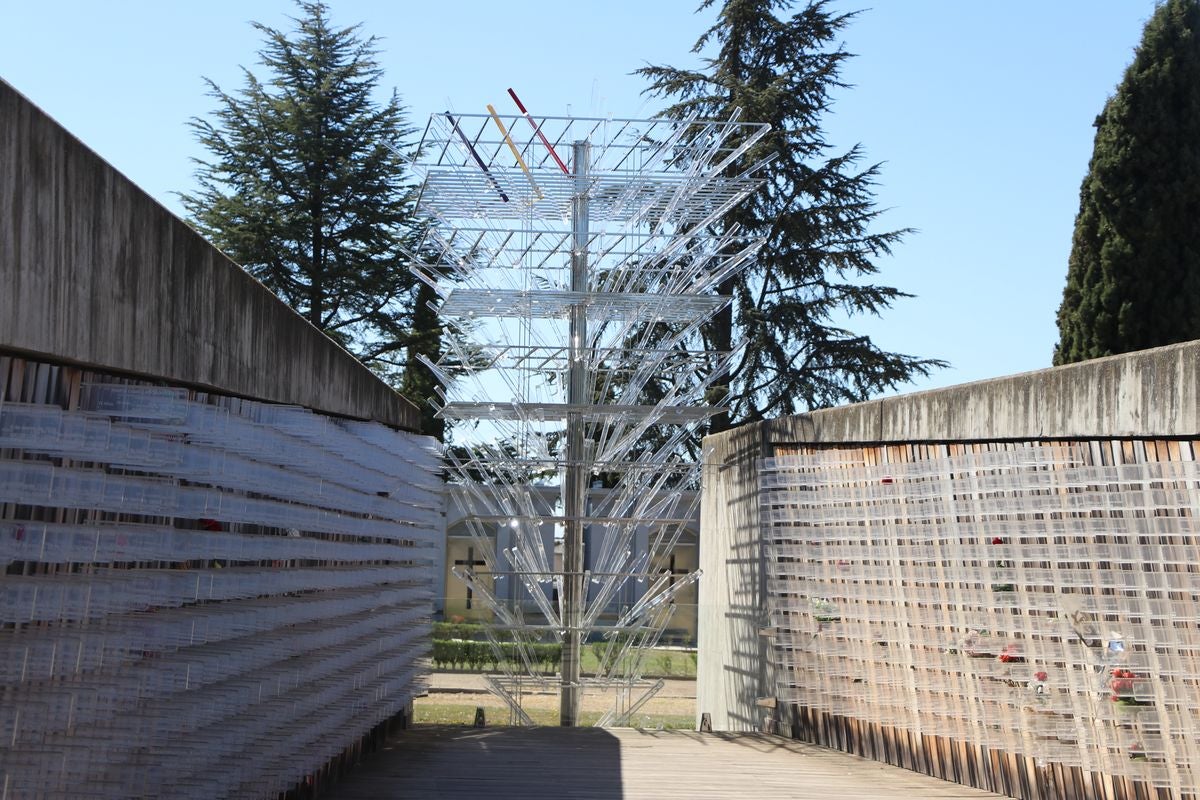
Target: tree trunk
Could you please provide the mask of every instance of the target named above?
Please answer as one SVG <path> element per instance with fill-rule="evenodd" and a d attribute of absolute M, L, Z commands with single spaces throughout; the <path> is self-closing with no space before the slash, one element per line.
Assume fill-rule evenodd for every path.
<path fill-rule="evenodd" d="M 731 302 L 710 320 L 706 337 L 712 350 L 717 353 L 727 353 L 733 349 L 733 303 Z M 709 405 L 716 405 L 727 397 L 730 387 L 730 376 L 727 374 L 720 377 L 710 388 L 708 392 Z M 732 428 L 729 408 L 725 406 L 720 413 L 710 418 L 709 433 L 717 433 Z M 719 285 L 718 294 L 722 296 L 732 296 L 736 285 L 735 278 L 728 278 Z"/>

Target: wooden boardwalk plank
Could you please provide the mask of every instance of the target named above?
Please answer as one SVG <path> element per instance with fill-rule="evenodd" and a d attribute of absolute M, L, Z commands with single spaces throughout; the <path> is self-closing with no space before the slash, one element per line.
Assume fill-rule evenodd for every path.
<path fill-rule="evenodd" d="M 756 734 L 702 734 L 686 731 L 640 731 L 628 729 L 497 728 L 479 729 L 444 726 L 420 726 L 398 735 L 385 749 L 367 759 L 321 797 L 328 800 L 387 800 L 391 798 L 501 799 L 660 800 L 778 796 L 796 800 L 884 800 L 892 798 L 999 798 L 1003 795 L 973 789 L 843 753 L 779 737 Z"/>

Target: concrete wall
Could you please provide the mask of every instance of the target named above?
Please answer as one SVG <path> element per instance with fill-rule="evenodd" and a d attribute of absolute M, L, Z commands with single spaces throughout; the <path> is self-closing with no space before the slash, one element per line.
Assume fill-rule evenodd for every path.
<path fill-rule="evenodd" d="M 771 693 L 772 680 L 760 631 L 765 623 L 765 588 L 762 581 L 763 548 L 759 527 L 757 487 L 759 459 L 771 454 L 775 445 L 797 443 L 830 445 L 917 442 L 1012 441 L 1063 439 L 1188 437 L 1200 434 L 1200 345 L 1197 341 L 1081 363 L 752 424 L 706 438 L 701 521 L 701 556 L 698 713 L 710 712 L 715 730 L 753 730 L 761 727 L 770 710 L 755 705 L 756 699 Z"/>
<path fill-rule="evenodd" d="M 766 674 L 766 641 L 758 634 L 766 622 L 757 493 L 759 461 L 765 456 L 764 427 L 755 423 L 704 439 L 700 532 L 700 568 L 703 573 L 698 586 L 698 611 L 697 714 L 710 713 L 714 730 L 757 731 L 760 715 L 754 701 L 762 694 L 760 687 L 772 685 Z"/>
<path fill-rule="evenodd" d="M 222 254 L 4 82 L 0 80 L 0 349 L 268 401 L 300 405 L 327 413 L 374 420 L 413 430 L 419 425 L 416 409 Z"/>

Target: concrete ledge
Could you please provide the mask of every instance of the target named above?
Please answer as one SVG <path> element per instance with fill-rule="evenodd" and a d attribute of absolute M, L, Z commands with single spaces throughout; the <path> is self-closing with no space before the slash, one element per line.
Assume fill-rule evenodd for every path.
<path fill-rule="evenodd" d="M 374 420 L 415 431 L 420 421 L 415 408 L 356 360 L 12 88 L 0 80 L 0 349 L 266 401 L 299 405 L 327 413 Z"/>
<path fill-rule="evenodd" d="M 1028 440 L 1036 439 L 1185 437 L 1200 434 L 1200 340 L 1058 367 L 819 411 L 760 423 L 769 442 L 856 443 Z M 726 432 L 706 440 L 714 445 Z"/>

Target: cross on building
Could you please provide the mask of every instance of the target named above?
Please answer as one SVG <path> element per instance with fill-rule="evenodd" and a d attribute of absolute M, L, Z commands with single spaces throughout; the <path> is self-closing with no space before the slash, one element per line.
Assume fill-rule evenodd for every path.
<path fill-rule="evenodd" d="M 485 561 L 475 559 L 473 547 L 468 547 L 467 556 L 465 560 L 461 559 L 453 561 L 456 566 L 467 566 L 472 575 L 474 574 L 474 567 L 481 566 L 487 566 Z M 466 586 L 466 609 L 472 609 L 473 592 L 469 582 Z"/>

